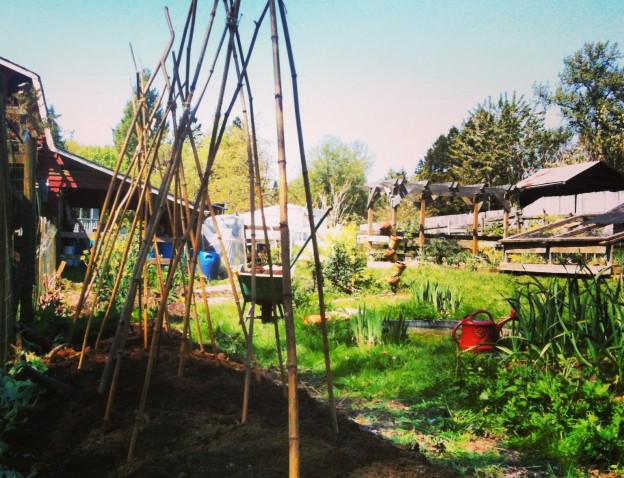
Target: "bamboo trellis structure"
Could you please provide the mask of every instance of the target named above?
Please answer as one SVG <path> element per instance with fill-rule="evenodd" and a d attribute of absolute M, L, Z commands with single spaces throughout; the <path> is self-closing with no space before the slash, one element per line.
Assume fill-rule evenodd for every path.
<path fill-rule="evenodd" d="M 145 79 L 137 67 L 133 118 L 114 171 L 114 178 L 120 174 L 124 158 L 131 157 L 122 181 L 128 186 L 121 188 L 112 183 L 106 196 L 73 322 L 82 320 L 84 310 L 89 310 L 80 363 L 88 359 L 88 334 L 98 298 L 105 289 L 98 277 L 118 245 L 122 224 L 130 222 L 115 281 L 106 299 L 109 305 L 104 317 L 110 319 L 112 304 L 119 300 L 124 271 L 132 270 L 129 284 L 124 287 L 125 298 L 98 391 L 109 396 L 104 421 L 105 427 L 112 413 L 117 381 L 123 371 L 122 362 L 133 310 L 138 306 L 145 347 L 150 347 L 147 368 L 127 458 L 133 460 L 158 350 L 159 339 L 166 321 L 168 299 L 179 267 L 185 279 L 185 302 L 178 374 L 183 375 L 191 328 L 190 317 L 192 312 L 201 342 L 201 332 L 194 291 L 202 225 L 207 215 L 211 216 L 221 248 L 225 252 L 209 191 L 211 175 L 218 166 L 217 155 L 230 116 L 236 104 L 240 104 L 243 129 L 245 133 L 251 218 L 258 205 L 266 236 L 263 195 L 249 66 L 259 33 L 267 16 L 269 20 L 273 64 L 279 185 L 283 296 L 279 300 L 273 290 L 273 306 L 279 301 L 283 304 L 286 335 L 286 368 L 282 363 L 281 343 L 278 325 L 274 320 L 276 345 L 284 387 L 288 400 L 290 477 L 299 477 L 299 445 L 296 341 L 292 303 L 286 169 L 280 33 L 284 38 L 291 75 L 298 139 L 316 267 L 328 393 L 334 430 L 338 432 L 324 303 L 323 285 L 306 162 L 294 58 L 283 0 L 268 0 L 257 21 L 248 47 L 244 49 L 239 28 L 240 0 L 224 0 L 220 11 L 220 0 L 214 0 L 198 54 L 193 51 L 194 34 L 199 29 L 197 0 L 191 1 L 177 49 L 173 48 L 176 36 L 166 9 L 166 18 L 171 37 L 149 79 Z M 242 423 L 247 422 L 252 370 L 259 379 L 253 345 L 256 286 L 256 268 L 252 267 L 252 299 L 249 324 L 245 322 L 231 266 L 225 253 L 223 259 L 236 304 L 239 322 L 247 343 L 246 369 L 242 409 Z M 156 233 L 166 221 L 172 226 L 173 248 L 171 258 L 163 264 L 157 253 L 155 258 L 160 294 L 157 311 L 150 334 L 147 313 L 148 302 L 147 283 L 150 250 L 156 249 Z M 213 93 L 214 112 L 206 158 L 202 161 L 194 140 L 193 129 L 198 109 L 210 89 Z M 194 200 L 190 202 L 183 158 L 184 145 L 190 145 L 200 185 Z M 217 356 L 204 277 L 199 272 L 199 281 L 213 357 Z M 148 105 L 148 94 L 158 77 L 166 84 L 155 105 Z M 224 12 L 225 22 L 220 35 L 214 33 L 219 12 Z M 252 232 L 252 265 L 255 259 L 255 236 Z M 217 64 L 222 66 L 220 81 L 214 74 Z M 95 348 L 99 347 L 104 327 L 102 323 Z M 137 139 L 134 151 L 128 149 L 133 137 Z M 130 209 L 132 199 L 138 204 L 132 216 Z M 162 264 L 169 267 L 166 276 L 160 273 Z M 209 67 L 204 66 L 210 53 L 214 56 Z M 163 147 L 168 137 L 172 138 L 170 148 Z M 154 199 L 152 192 L 157 183 L 158 193 Z M 269 261 L 270 276 L 275 273 Z M 159 123 L 157 113 L 163 111 Z"/>

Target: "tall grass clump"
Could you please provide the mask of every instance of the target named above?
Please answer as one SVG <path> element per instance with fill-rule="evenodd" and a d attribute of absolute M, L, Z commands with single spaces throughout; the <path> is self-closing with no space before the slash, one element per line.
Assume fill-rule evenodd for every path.
<path fill-rule="evenodd" d="M 366 346 L 370 347 L 382 343 L 383 335 L 383 318 L 377 309 L 369 309 L 364 305 L 359 307 L 357 313 L 350 318 L 350 323 L 355 342 L 359 346 Z"/>
<path fill-rule="evenodd" d="M 579 364 L 591 368 L 593 372 L 605 377 L 611 377 L 616 384 L 620 384 L 624 370 L 624 310 L 621 305 L 622 287 L 621 281 L 612 282 L 600 276 L 587 276 L 575 275 L 564 279 L 553 279 L 546 281 L 541 281 L 534 278 L 524 283 L 518 285 L 512 297 L 508 300 L 518 313 L 519 319 L 513 325 L 511 343 L 513 351 L 528 353 L 553 362 L 562 358 L 578 360 Z"/>
<path fill-rule="evenodd" d="M 447 286 L 434 282 L 426 281 L 426 282 L 412 286 L 412 291 L 413 297 L 416 302 L 421 304 L 426 303 L 430 304 L 438 311 L 440 318 L 444 319 L 453 316 L 458 310 L 462 302 L 463 298 L 462 294 L 453 287 Z"/>

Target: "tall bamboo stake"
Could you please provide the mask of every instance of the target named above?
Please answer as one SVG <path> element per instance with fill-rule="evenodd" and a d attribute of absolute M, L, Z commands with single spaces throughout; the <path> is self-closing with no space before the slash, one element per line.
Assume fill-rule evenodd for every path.
<path fill-rule="evenodd" d="M 303 140 L 303 134 L 298 91 L 297 76 L 287 22 L 285 8 L 282 0 L 278 0 L 279 2 L 281 20 L 288 54 L 292 80 L 293 96 L 295 108 L 295 118 L 297 127 L 299 150 L 300 155 L 310 230 L 312 242 L 318 293 L 319 297 L 319 307 L 321 318 L 321 326 L 329 403 L 331 416 L 335 432 L 339 432 L 333 389 L 333 379 L 331 368 L 326 312 L 324 297 L 323 277 L 316 231 L 316 226 L 314 218 L 312 196 Z"/>
<path fill-rule="evenodd" d="M 257 290 L 256 266 L 257 260 L 255 224 L 255 185 L 254 162 L 251 147 L 251 143 L 245 98 L 243 89 L 241 89 L 239 94 L 242 108 L 243 126 L 245 133 L 245 138 L 248 168 L 249 195 L 250 203 L 251 241 L 251 294 L 249 335 L 247 343 L 246 366 L 244 383 L 243 406 L 241 422 L 247 424 L 249 400 L 251 369 L 252 359 L 254 355 L 253 344 L 253 336 L 255 317 Z M 239 69 L 235 50 L 234 57 L 239 80 L 239 84 L 243 82 Z"/>
<path fill-rule="evenodd" d="M 200 268 L 199 277 L 203 303 L 204 305 L 211 346 L 214 357 L 217 355 L 216 341 L 215 340 L 210 312 L 206 284 L 203 273 Z M 201 242 L 201 225 L 203 216 L 203 212 L 199 217 L 198 221 L 200 225 L 200 236 L 191 236 L 193 250 L 198 256 Z M 196 165 L 198 175 L 202 175 L 201 167 L 197 150 L 192 133 L 189 138 Z M 188 190 L 185 182 L 183 182 L 183 193 L 185 196 L 185 204 L 187 211 L 187 217 L 191 217 L 188 198 Z M 198 207 L 196 203 L 194 207 Z M 182 173 L 184 170 L 182 167 Z"/>
<path fill-rule="evenodd" d="M 280 227 L 282 251 L 281 252 L 283 268 L 283 298 L 287 346 L 289 441 L 289 478 L 299 478 L 299 425 L 297 391 L 297 366 L 296 343 L 292 303 L 291 272 L 287 266 L 290 262 L 290 237 L 288 223 L 288 200 L 287 183 L 282 94 L 282 90 L 276 10 L 275 5 L 275 0 L 269 0 L 271 19 L 271 30 L 273 57 L 276 115 L 279 175 Z"/>
<path fill-rule="evenodd" d="M 267 260 L 269 268 L 271 297 L 272 301 L 272 309 L 275 310 L 277 300 L 276 295 L 275 284 L 273 278 L 273 264 L 264 208 L 264 194 L 260 172 L 260 168 L 255 121 L 255 117 L 249 75 L 244 71 L 240 71 L 237 64 L 237 71 L 238 75 L 243 77 L 249 101 L 249 116 L 250 138 L 254 163 L 256 191 L 264 239 L 264 243 L 267 249 Z M 285 398 L 287 397 L 287 379 L 282 352 L 281 341 L 278 322 L 274 321 L 274 333 L 283 393 Z M 255 29 L 251 44 L 253 46 L 255 43 L 260 26 L 269 8 L 268 2 L 264 8 L 260 16 Z M 239 33 L 236 37 L 238 50 L 242 63 L 246 62 Z"/>

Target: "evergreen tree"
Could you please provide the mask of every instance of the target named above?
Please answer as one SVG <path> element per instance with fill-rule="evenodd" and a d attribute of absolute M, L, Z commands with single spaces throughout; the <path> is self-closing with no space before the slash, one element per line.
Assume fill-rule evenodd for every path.
<path fill-rule="evenodd" d="M 139 105 L 136 101 L 137 95 L 137 89 L 135 88 L 133 99 L 127 101 L 120 121 L 117 126 L 113 129 L 113 139 L 116 150 L 120 153 L 132 123 L 136 107 Z M 150 88 L 145 96 L 146 116 L 143 121 L 147 121 L 153 113 L 160 94 L 155 88 Z M 135 131 L 130 138 L 126 152 L 126 156 L 128 159 L 132 157 L 138 145 L 138 138 Z M 163 113 L 162 108 L 159 107 L 155 113 L 154 118 L 149 127 L 151 134 L 155 133 L 160 125 Z M 143 84 L 150 78 L 150 71 L 145 68 L 141 74 Z"/>

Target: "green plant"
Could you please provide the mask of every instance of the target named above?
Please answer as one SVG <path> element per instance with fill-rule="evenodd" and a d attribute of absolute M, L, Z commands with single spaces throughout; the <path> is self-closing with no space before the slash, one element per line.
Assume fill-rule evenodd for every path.
<path fill-rule="evenodd" d="M 408 341 L 408 329 L 406 321 L 406 316 L 404 312 L 400 310 L 399 313 L 391 317 L 385 316 L 384 320 L 383 339 L 384 344 L 400 344 Z"/>
<path fill-rule="evenodd" d="M 517 263 L 536 264 L 546 264 L 547 262 L 546 258 L 542 255 L 533 253 L 522 253 L 520 254 L 510 254 L 508 257 L 509 262 Z"/>
<path fill-rule="evenodd" d="M 567 374 L 558 373 L 549 367 L 541 366 L 514 357 L 504 360 L 494 356 L 479 356 L 475 354 L 464 354 L 460 357 L 458 373 L 450 389 L 455 407 L 465 411 L 454 416 L 455 425 L 470 428 L 481 435 L 489 430 L 507 435 L 510 443 L 520 447 L 541 451 L 548 457 L 554 458 L 564 467 L 577 464 L 603 463 L 618 464 L 624 451 L 624 403 L 615 399 L 609 385 L 593 378 L 583 370 L 572 368 L 572 372 Z"/>
<path fill-rule="evenodd" d="M 431 257 L 436 264 L 442 264 L 444 260 L 452 257 L 462 252 L 462 249 L 456 241 L 443 238 L 435 238 L 435 237 L 426 242 L 424 252 L 426 257 Z"/>
<path fill-rule="evenodd" d="M 19 413 L 24 409 L 34 405 L 43 391 L 39 386 L 29 380 L 22 380 L 17 377 L 21 368 L 27 365 L 41 372 L 45 372 L 47 368 L 41 359 L 33 353 L 21 352 L 7 371 L 0 369 L 0 422 L 3 426 L 1 431 L 6 431 L 12 429 L 19 421 Z"/>
<path fill-rule="evenodd" d="M 369 309 L 364 305 L 358 308 L 358 313 L 351 317 L 350 322 L 355 341 L 358 346 L 366 346 L 370 347 L 382 343 L 383 337 L 383 328 L 384 320 L 380 313 L 374 309 Z"/>
<path fill-rule="evenodd" d="M 426 281 L 426 282 L 412 288 L 412 294 L 415 301 L 419 303 L 428 303 L 432 305 L 434 309 L 438 311 L 441 318 L 444 319 L 454 315 L 462 302 L 462 294 L 452 287 L 444 286 L 434 282 Z"/>
<path fill-rule="evenodd" d="M 575 359 L 598 375 L 611 380 L 620 386 L 624 371 L 624 311 L 621 306 L 622 288 L 621 282 L 610 282 L 599 276 L 574 275 L 562 280 L 541 281 L 534 279 L 518 284 L 514 295 L 508 300 L 518 313 L 518 320 L 513 322 L 510 343 L 514 351 L 527 353 L 544 360 L 557 361 L 562 357 Z"/>
<path fill-rule="evenodd" d="M 343 293 L 352 294 L 357 290 L 367 287 L 373 282 L 371 276 L 366 271 L 366 258 L 365 254 L 360 248 L 353 246 L 348 246 L 342 243 L 337 243 L 334 246 L 331 254 L 324 264 L 323 273 L 331 285 Z"/>

